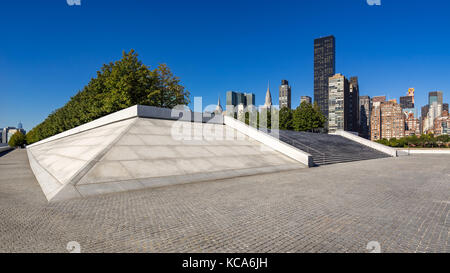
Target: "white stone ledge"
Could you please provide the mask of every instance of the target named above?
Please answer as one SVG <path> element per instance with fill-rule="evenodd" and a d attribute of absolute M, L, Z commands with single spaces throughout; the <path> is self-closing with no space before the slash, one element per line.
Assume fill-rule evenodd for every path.
<path fill-rule="evenodd" d="M 379 151 L 387 154 L 393 157 L 397 157 L 397 150 L 393 148 L 374 142 L 345 131 L 341 130 L 339 130 L 334 133 L 330 134 L 337 135 L 338 135 L 366 146 Z"/>
<path fill-rule="evenodd" d="M 313 160 L 311 155 L 279 140 L 252 127 L 240 121 L 233 118 L 234 117 L 224 116 L 224 124 L 250 137 L 287 156 L 309 167 L 313 166 Z"/>
<path fill-rule="evenodd" d="M 405 149 L 399 149 L 397 150 L 408 154 L 449 154 L 450 156 L 450 149 L 409 149 L 411 150 Z"/>
<path fill-rule="evenodd" d="M 223 116 L 221 115 L 214 116 L 209 113 L 195 113 L 188 110 L 179 110 L 140 105 L 135 105 L 128 108 L 118 111 L 95 120 L 71 129 L 50 137 L 28 146 L 29 148 L 45 143 L 66 137 L 72 135 L 96 128 L 120 121 L 136 117 L 149 118 L 172 120 L 176 120 L 219 124 L 223 124 Z"/>

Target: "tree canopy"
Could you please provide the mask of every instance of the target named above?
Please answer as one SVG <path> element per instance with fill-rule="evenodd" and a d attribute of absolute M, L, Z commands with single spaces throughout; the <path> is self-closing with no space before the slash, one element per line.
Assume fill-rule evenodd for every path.
<path fill-rule="evenodd" d="M 326 120 L 325 116 L 321 113 L 320 109 L 316 103 L 313 105 L 305 101 L 304 100 L 298 108 L 293 111 L 293 115 L 292 124 L 294 131 L 315 131 L 319 129 L 324 127 Z"/>
<path fill-rule="evenodd" d="M 377 140 L 378 143 L 392 147 L 403 148 L 409 147 L 422 148 L 446 148 L 450 147 L 450 135 L 441 135 L 436 137 L 432 134 L 423 134 L 419 137 L 415 135 L 405 137 L 398 139 L 394 138 Z"/>
<path fill-rule="evenodd" d="M 261 113 L 268 115 L 267 116 L 267 128 L 272 128 L 272 119 L 272 115 L 274 115 L 274 121 L 276 122 L 278 118 L 278 123 L 279 129 L 283 130 L 306 131 L 316 131 L 319 129 L 324 127 L 326 120 L 325 116 L 321 112 L 319 108 L 316 103 L 314 106 L 307 102 L 303 102 L 297 109 L 293 110 L 289 108 L 284 107 L 279 110 L 265 111 Z M 258 112 L 257 124 L 252 126 L 257 128 L 266 127 L 260 123 L 260 113 Z M 247 111 L 245 114 L 245 120 L 246 124 L 249 124 L 249 114 Z M 277 124 L 274 124 L 273 126 L 277 128 Z"/>
<path fill-rule="evenodd" d="M 152 70 L 138 59 L 138 55 L 133 49 L 129 52 L 124 51 L 120 60 L 103 65 L 97 73 L 96 77 L 91 79 L 89 83 L 66 103 L 63 107 L 56 110 L 49 115 L 42 123 L 38 125 L 29 132 L 26 137 L 28 143 L 30 144 L 78 126 L 119 110 L 138 104 L 168 108 L 172 108 L 178 105 L 189 103 L 189 92 L 181 85 L 178 77 L 174 76 L 166 64 L 161 64 L 156 68 Z"/>
<path fill-rule="evenodd" d="M 26 144 L 26 140 L 25 136 L 22 132 L 18 131 L 13 135 L 12 135 L 8 143 L 9 146 L 12 147 L 22 147 Z"/>

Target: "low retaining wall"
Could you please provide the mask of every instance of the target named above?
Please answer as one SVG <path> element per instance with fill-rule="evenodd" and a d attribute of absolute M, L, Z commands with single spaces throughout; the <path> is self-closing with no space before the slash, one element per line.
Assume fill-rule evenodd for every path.
<path fill-rule="evenodd" d="M 14 148 L 9 147 L 11 146 L 5 145 L 4 146 L 0 146 L 0 153 L 3 152 L 13 149 Z"/>
<path fill-rule="evenodd" d="M 340 130 L 333 133 L 332 134 L 334 135 L 338 135 L 343 137 L 361 144 L 371 148 L 387 154 L 393 157 L 397 157 L 398 156 L 397 151 L 396 149 L 377 143 L 366 139 L 355 135 L 351 133 Z"/>
<path fill-rule="evenodd" d="M 313 166 L 313 160 L 311 155 L 296 148 L 279 140 L 252 127 L 240 121 L 233 118 L 234 117 L 224 116 L 224 124 L 240 132 L 257 141 L 262 143 L 279 152 L 309 167 Z"/>
<path fill-rule="evenodd" d="M 397 150 L 408 154 L 449 154 L 450 156 L 450 149 L 408 149 L 399 149 Z"/>

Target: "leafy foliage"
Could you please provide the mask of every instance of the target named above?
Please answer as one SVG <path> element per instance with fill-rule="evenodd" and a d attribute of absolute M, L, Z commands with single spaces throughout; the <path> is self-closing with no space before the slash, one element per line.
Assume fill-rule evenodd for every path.
<path fill-rule="evenodd" d="M 179 78 L 175 77 L 166 64 L 160 64 L 157 68 L 152 70 L 148 67 L 138 60 L 138 55 L 133 49 L 129 52 L 123 52 L 122 59 L 105 65 L 97 72 L 97 76 L 90 81 L 84 88 L 71 98 L 69 102 L 61 108 L 53 112 L 40 124 L 27 133 L 26 139 L 30 144 L 91 121 L 111 113 L 137 104 L 155 106 L 167 108 L 172 108 L 177 105 L 189 103 L 189 92 L 180 83 Z"/>
<path fill-rule="evenodd" d="M 285 107 L 283 107 L 279 112 L 279 128 L 282 130 L 293 130 L 293 113 L 294 111 L 289 108 Z"/>
<path fill-rule="evenodd" d="M 25 136 L 22 132 L 18 131 L 13 135 L 11 137 L 8 144 L 11 147 L 22 147 L 26 144 L 26 140 Z"/>
<path fill-rule="evenodd" d="M 424 148 L 443 148 L 450 147 L 450 135 L 441 135 L 436 137 L 432 134 L 424 134 L 419 137 L 415 135 L 402 138 L 399 139 L 393 138 L 389 140 L 383 139 L 376 141 L 381 144 L 392 147 L 403 148 L 411 147 Z"/>
<path fill-rule="evenodd" d="M 274 115 L 274 119 L 275 123 L 278 120 L 279 129 L 284 130 L 307 131 L 318 131 L 319 129 L 324 127 L 326 120 L 324 116 L 321 112 L 319 108 L 316 103 L 314 106 L 307 102 L 303 102 L 298 108 L 294 110 L 284 107 L 279 110 L 266 111 L 258 112 L 257 120 L 257 124 L 251 126 L 259 128 L 266 127 L 262 124 L 260 124 L 260 114 L 264 114 L 267 115 L 267 128 L 271 130 L 272 125 L 276 128 L 278 124 L 272 124 L 272 115 Z M 245 114 L 245 120 L 246 124 L 249 124 L 249 114 L 247 111 Z"/>
<path fill-rule="evenodd" d="M 293 114 L 293 118 L 292 122 L 294 131 L 316 131 L 319 129 L 324 127 L 326 120 L 325 116 L 321 113 L 320 109 L 315 102 L 314 106 L 304 100 L 298 108 L 294 110 Z"/>

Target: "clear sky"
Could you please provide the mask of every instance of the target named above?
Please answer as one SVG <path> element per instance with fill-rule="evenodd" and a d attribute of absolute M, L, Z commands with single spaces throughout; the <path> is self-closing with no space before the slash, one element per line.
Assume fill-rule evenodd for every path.
<path fill-rule="evenodd" d="M 313 39 L 334 34 L 337 48 L 336 70 L 348 77 L 359 76 L 361 95 L 386 95 L 390 98 L 398 98 L 406 93 L 409 87 L 416 87 L 416 107 L 427 103 L 427 92 L 435 90 L 444 91 L 444 101 L 449 102 L 450 82 L 450 0 L 381 0 L 381 6 L 369 6 L 365 0 L 294 0 L 290 1 L 248 0 L 162 0 L 158 1 L 130 0 L 81 0 L 81 6 L 69 6 L 65 0 L 28 1 L 22 0 L 9 1 L 0 0 L 0 127 L 15 126 L 20 120 L 28 131 L 42 121 L 54 110 L 62 106 L 93 77 L 102 64 L 119 59 L 123 50 L 135 49 L 144 63 L 152 67 L 165 62 L 190 91 L 192 101 L 194 96 L 202 96 L 204 106 L 216 103 L 219 94 L 224 105 L 226 91 L 231 90 L 256 93 L 256 104 L 263 104 L 268 80 L 271 87 L 274 104 L 278 103 L 278 87 L 282 79 L 288 79 L 292 87 L 293 108 L 298 106 L 301 94 L 313 97 Z"/>

